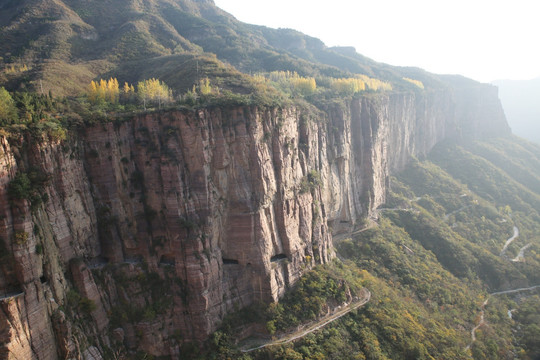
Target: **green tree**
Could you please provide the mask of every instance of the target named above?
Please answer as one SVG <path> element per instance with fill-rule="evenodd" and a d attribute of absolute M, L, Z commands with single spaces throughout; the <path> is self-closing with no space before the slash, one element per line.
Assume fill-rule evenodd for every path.
<path fill-rule="evenodd" d="M 8 91 L 4 87 L 0 87 L 0 124 L 6 124 L 11 123 L 17 120 L 17 110 L 13 99 Z"/>

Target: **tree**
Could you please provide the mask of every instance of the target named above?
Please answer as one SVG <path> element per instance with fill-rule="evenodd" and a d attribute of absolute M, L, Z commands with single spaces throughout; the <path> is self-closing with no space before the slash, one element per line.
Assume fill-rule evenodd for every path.
<path fill-rule="evenodd" d="M 292 79 L 291 80 L 294 90 L 304 96 L 313 94 L 315 92 L 316 88 L 316 82 L 314 78 L 310 77 L 307 78 L 298 76 Z"/>
<path fill-rule="evenodd" d="M 366 87 L 365 83 L 362 79 L 358 78 L 339 78 L 337 79 L 332 79 L 330 83 L 330 87 L 339 94 L 344 95 L 352 95 L 361 91 L 365 91 Z"/>
<path fill-rule="evenodd" d="M 213 91 L 213 89 L 210 83 L 209 77 L 208 79 L 207 77 L 205 78 L 200 80 L 199 83 L 199 91 L 201 95 L 208 95 L 212 93 Z"/>
<path fill-rule="evenodd" d="M 422 82 L 418 80 L 413 79 L 405 77 L 402 78 L 402 79 L 416 86 L 421 89 L 424 89 L 424 86 Z"/>
<path fill-rule="evenodd" d="M 143 103 L 144 110 L 146 110 L 146 104 L 150 97 L 149 95 L 148 80 L 140 81 L 137 85 L 137 95 L 141 100 Z"/>
<path fill-rule="evenodd" d="M 136 93 L 135 92 L 134 86 L 129 84 L 126 81 L 124 84 L 123 90 L 124 94 Z"/>
<path fill-rule="evenodd" d="M 299 95 L 306 96 L 315 93 L 317 87 L 316 80 L 312 77 L 303 77 L 298 74 L 299 73 L 287 71 L 275 71 L 268 74 L 268 80 L 275 83 L 279 89 L 288 93 L 293 93 Z"/>
<path fill-rule="evenodd" d="M 106 91 L 108 99 L 111 103 L 116 103 L 118 100 L 119 91 L 119 87 L 118 80 L 115 78 L 110 78 L 106 85 L 107 86 Z"/>
<path fill-rule="evenodd" d="M 98 91 L 99 86 L 97 82 L 93 81 L 92 80 L 89 86 L 88 95 L 89 100 L 94 103 L 98 101 L 99 95 L 99 89 Z"/>
<path fill-rule="evenodd" d="M 16 121 L 17 117 L 17 110 L 13 99 L 8 91 L 4 87 L 0 87 L 0 124 L 12 123 L 12 122 Z"/>
<path fill-rule="evenodd" d="M 109 80 L 100 79 L 100 82 L 91 81 L 88 91 L 88 97 L 91 102 L 95 103 L 103 101 L 107 101 L 111 103 L 115 103 L 118 102 L 119 92 L 119 84 L 117 78 L 109 78 Z"/>
<path fill-rule="evenodd" d="M 123 101 L 132 101 L 135 95 L 135 90 L 134 86 L 125 82 L 122 91 L 122 97 Z"/>
<path fill-rule="evenodd" d="M 158 108 L 161 108 L 162 104 L 169 102 L 171 100 L 172 96 L 171 92 L 167 85 L 159 80 L 154 78 L 141 81 L 137 84 L 137 94 L 143 103 L 144 108 L 146 111 L 146 105 L 148 101 L 153 101 L 158 103 Z"/>

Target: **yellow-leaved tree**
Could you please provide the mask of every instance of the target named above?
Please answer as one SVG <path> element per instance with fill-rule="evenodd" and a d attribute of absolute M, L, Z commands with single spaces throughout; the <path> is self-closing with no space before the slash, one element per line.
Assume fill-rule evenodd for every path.
<path fill-rule="evenodd" d="M 416 86 L 421 89 L 424 89 L 424 87 L 423 83 L 419 80 L 409 78 L 405 77 L 402 78 L 402 79 Z"/>
<path fill-rule="evenodd" d="M 135 92 L 134 86 L 129 84 L 126 81 L 124 84 L 123 90 L 124 94 L 136 93 Z"/>
<path fill-rule="evenodd" d="M 198 90 L 201 95 L 209 95 L 213 93 L 214 91 L 214 89 L 211 84 L 209 78 L 206 77 L 206 78 L 199 80 Z"/>
<path fill-rule="evenodd" d="M 164 104 L 171 101 L 172 97 L 171 91 L 165 83 L 157 79 L 154 78 L 141 81 L 137 84 L 137 94 L 139 98 L 143 103 L 144 108 L 146 111 L 146 104 L 150 101 L 157 102 L 159 109 Z"/>
<path fill-rule="evenodd" d="M 314 78 L 312 77 L 305 77 L 297 76 L 290 79 L 294 91 L 299 93 L 304 96 L 310 95 L 314 93 L 316 89 L 316 82 Z"/>
<path fill-rule="evenodd" d="M 98 83 L 97 81 L 92 81 L 89 86 L 88 93 L 88 97 L 91 102 L 96 103 L 102 101 L 107 101 L 113 103 L 118 102 L 119 90 L 119 86 L 117 78 L 111 78 L 108 80 L 101 79 Z"/>
<path fill-rule="evenodd" d="M 332 79 L 330 84 L 331 88 L 339 94 L 351 95 L 363 91 L 367 88 L 365 83 L 362 79 L 358 78 L 339 78 L 337 79 Z"/>
<path fill-rule="evenodd" d="M 134 86 L 126 82 L 125 81 L 122 91 L 122 96 L 123 101 L 128 102 L 132 101 L 134 99 L 135 95 L 135 90 Z"/>
<path fill-rule="evenodd" d="M 118 102 L 119 90 L 119 84 L 117 79 L 115 78 L 110 78 L 106 84 L 106 88 L 107 86 L 106 92 L 108 100 L 112 103 L 114 103 Z"/>
<path fill-rule="evenodd" d="M 274 71 L 268 74 L 268 79 L 273 82 L 274 82 L 283 90 L 304 96 L 311 95 L 315 92 L 317 87 L 316 80 L 312 77 L 303 77 L 298 74 L 299 73 L 287 71 Z"/>

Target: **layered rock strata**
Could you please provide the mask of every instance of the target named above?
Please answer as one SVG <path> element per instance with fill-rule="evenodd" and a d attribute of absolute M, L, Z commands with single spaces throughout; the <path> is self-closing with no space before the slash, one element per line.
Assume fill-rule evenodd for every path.
<path fill-rule="evenodd" d="M 215 329 L 226 314 L 257 301 L 275 301 L 308 269 L 333 258 L 332 234 L 350 230 L 385 200 L 389 175 L 401 169 L 411 157 L 424 155 L 438 142 L 446 138 L 475 137 L 508 133 L 508 127 L 492 90 L 479 87 L 466 99 L 446 91 L 363 96 L 328 108 L 324 111 L 297 108 L 265 109 L 254 107 L 218 108 L 195 111 L 173 111 L 150 113 L 87 128 L 64 143 L 1 138 L 0 175 L 0 236 L 2 243 L 0 281 L 0 354 L 2 358 L 57 359 L 119 347 L 154 354 L 179 356 L 183 342 L 204 339 Z M 40 180 L 33 198 L 16 198 L 9 184 L 21 173 Z"/>

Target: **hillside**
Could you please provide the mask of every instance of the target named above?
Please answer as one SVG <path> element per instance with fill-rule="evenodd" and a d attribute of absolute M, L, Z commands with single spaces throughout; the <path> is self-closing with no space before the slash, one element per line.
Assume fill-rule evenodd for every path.
<path fill-rule="evenodd" d="M 292 71 L 304 76 L 340 78 L 360 74 L 394 83 L 399 88 L 411 88 L 403 77 L 420 80 L 428 88 L 440 88 L 446 86 L 447 80 L 416 68 L 398 68 L 376 62 L 360 55 L 353 48 L 328 48 L 319 40 L 289 29 L 274 29 L 242 23 L 215 6 L 212 1 L 176 0 L 121 1 L 117 0 L 91 2 L 76 0 L 26 0 L 22 1 L 2 0 L 0 4 L 0 34 L 3 40 L 0 46 L 0 68 L 5 69 L 0 75 L 0 82 L 5 83 L 9 90 L 28 89 L 44 93 L 52 92 L 58 95 L 75 95 L 81 93 L 93 79 L 117 76 L 121 82 L 135 83 L 144 78 L 156 77 L 167 80 L 168 85 L 179 92 L 188 89 L 202 76 L 229 78 L 231 73 L 238 76 L 226 63 L 244 73 L 280 71 Z M 231 86 L 226 79 L 221 85 Z M 470 80 L 467 86 L 475 86 Z"/>
<path fill-rule="evenodd" d="M 348 48 L 328 48 L 319 40 L 292 30 L 278 30 L 241 23 L 208 0 L 89 1 L 77 0 L 0 0 L 0 135 L 0 358 L 13 359 L 196 359 L 311 359 L 315 358 L 364 359 L 479 359 L 534 358 L 538 352 L 534 312 L 538 305 L 534 290 L 518 290 L 540 284 L 538 255 L 540 222 L 540 151 L 538 146 L 511 135 L 495 87 L 458 76 L 435 75 L 416 68 L 401 68 L 375 62 Z"/>
<path fill-rule="evenodd" d="M 392 193 L 387 203 L 379 207 L 377 225 L 337 237 L 335 241 L 340 260 L 323 270 L 309 274 L 313 289 L 324 289 L 328 273 L 353 285 L 366 286 L 372 293 L 370 302 L 331 324 L 292 343 L 271 346 L 247 353 L 254 359 L 304 359 L 329 357 L 344 359 L 506 359 L 510 358 L 535 359 L 540 353 L 537 340 L 539 335 L 534 313 L 539 304 L 540 264 L 540 218 L 535 206 L 539 196 L 517 180 L 512 171 L 506 172 L 473 149 L 497 146 L 497 150 L 514 154 L 506 160 L 517 162 L 526 157 L 540 158 L 540 147 L 515 138 L 474 143 L 465 148 L 451 143 L 438 145 L 425 160 L 412 162 L 391 181 Z M 221 334 L 220 346 L 212 349 L 223 356 L 241 356 L 232 341 L 238 334 L 226 327 Z M 259 318 L 273 324 L 295 325 L 290 315 L 282 314 L 270 307 Z M 284 308 L 289 310 L 309 297 L 294 294 L 306 290 L 296 289 L 284 301 Z M 512 237 L 513 227 L 519 228 L 519 236 L 503 251 L 506 241 Z M 477 169 L 480 163 L 483 168 L 475 179 L 468 176 L 472 168 Z M 473 342 L 471 331 L 478 324 Z M 479 323 L 482 312 L 486 322 Z"/>

